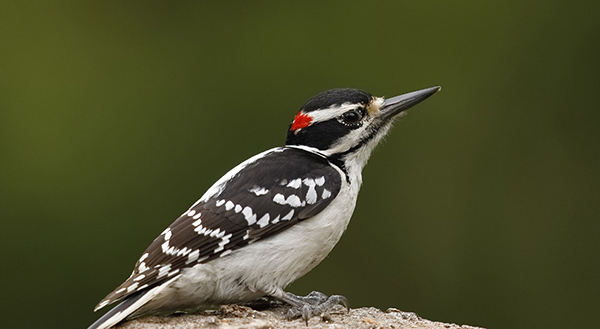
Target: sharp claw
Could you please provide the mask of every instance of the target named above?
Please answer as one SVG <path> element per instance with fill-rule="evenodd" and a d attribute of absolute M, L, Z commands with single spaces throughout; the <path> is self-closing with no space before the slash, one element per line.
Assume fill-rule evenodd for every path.
<path fill-rule="evenodd" d="M 333 295 L 329 298 L 331 298 L 335 297 L 337 300 L 337 304 L 341 303 L 346 309 L 348 311 L 350 311 L 349 304 L 347 298 L 341 295 Z"/>
<path fill-rule="evenodd" d="M 308 327 L 308 322 L 310 318 L 313 314 L 311 313 L 313 313 L 310 305 L 306 304 L 302 307 L 302 317 Z"/>

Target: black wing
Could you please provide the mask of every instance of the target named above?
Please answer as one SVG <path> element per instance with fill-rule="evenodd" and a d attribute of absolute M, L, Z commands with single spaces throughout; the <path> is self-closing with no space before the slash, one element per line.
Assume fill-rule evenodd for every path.
<path fill-rule="evenodd" d="M 225 256 L 233 250 L 282 231 L 305 219 L 312 217 L 324 209 L 336 196 L 340 190 L 342 179 L 341 174 L 322 156 L 296 148 L 279 148 L 273 150 L 240 170 L 213 195 L 206 199 L 197 203 L 167 228 L 146 250 L 136 265 L 131 277 L 98 304 L 97 309 L 126 297 L 134 293 L 160 284 L 179 274 L 184 268 Z"/>

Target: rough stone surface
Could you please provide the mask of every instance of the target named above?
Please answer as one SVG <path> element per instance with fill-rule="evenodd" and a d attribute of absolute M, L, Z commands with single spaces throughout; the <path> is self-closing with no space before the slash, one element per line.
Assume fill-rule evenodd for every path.
<path fill-rule="evenodd" d="M 288 308 L 283 306 L 265 309 L 259 311 L 247 306 L 235 305 L 224 305 L 218 310 L 208 310 L 193 314 L 170 315 L 165 317 L 151 316 L 128 321 L 114 327 L 120 329 L 188 329 L 206 328 L 213 329 L 236 329 L 247 328 L 251 329 L 288 328 L 326 328 L 330 329 L 341 328 L 376 329 L 422 328 L 433 329 L 482 329 L 478 327 L 437 322 L 423 319 L 414 313 L 401 311 L 392 307 L 385 312 L 372 307 L 352 309 L 348 312 L 344 307 L 340 306 L 325 314 L 320 317 L 314 317 L 308 321 L 308 325 L 300 319 L 291 320 L 287 319 L 286 315 Z"/>

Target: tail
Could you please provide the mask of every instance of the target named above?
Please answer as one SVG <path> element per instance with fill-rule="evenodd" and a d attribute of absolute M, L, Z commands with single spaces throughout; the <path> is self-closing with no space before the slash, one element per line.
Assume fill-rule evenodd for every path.
<path fill-rule="evenodd" d="M 106 313 L 86 329 L 106 329 L 110 328 L 134 314 L 157 295 L 172 282 L 180 276 L 177 276 L 172 279 L 162 284 L 149 289 L 137 292 L 127 297 L 119 304 Z"/>
<path fill-rule="evenodd" d="M 143 298 L 150 291 L 142 291 L 128 297 L 122 302 L 116 306 L 106 313 L 91 325 L 87 329 L 104 329 L 109 328 L 115 325 L 123 320 L 132 313 L 143 305 L 138 305 Z"/>

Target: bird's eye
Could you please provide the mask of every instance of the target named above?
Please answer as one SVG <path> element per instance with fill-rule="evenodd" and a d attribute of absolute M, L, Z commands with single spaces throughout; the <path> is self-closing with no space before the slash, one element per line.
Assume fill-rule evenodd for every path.
<path fill-rule="evenodd" d="M 343 124 L 351 127 L 355 127 L 359 126 L 363 117 L 363 113 L 357 110 L 351 110 L 341 115 L 340 120 Z"/>

